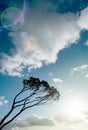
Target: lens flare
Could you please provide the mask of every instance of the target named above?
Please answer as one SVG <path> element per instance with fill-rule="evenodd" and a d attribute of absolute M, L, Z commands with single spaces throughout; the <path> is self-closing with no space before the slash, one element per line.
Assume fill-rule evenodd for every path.
<path fill-rule="evenodd" d="M 22 26 L 24 22 L 24 15 L 22 11 L 17 8 L 13 7 L 9 7 L 11 8 L 8 8 L 2 13 L 1 18 L 1 22 L 4 28 L 8 29 L 6 30 L 11 30 L 12 31 L 17 30 L 22 27 Z"/>

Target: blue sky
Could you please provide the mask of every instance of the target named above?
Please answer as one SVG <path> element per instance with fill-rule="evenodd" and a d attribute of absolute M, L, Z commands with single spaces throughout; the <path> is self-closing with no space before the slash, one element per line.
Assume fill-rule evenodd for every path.
<path fill-rule="evenodd" d="M 88 95 L 88 49 L 88 0 L 67 0 L 69 1 L 63 0 L 20 0 L 19 1 L 8 0 L 5 2 L 2 0 L 0 2 L 0 112 L 1 118 L 7 113 L 11 105 L 13 98 L 16 94 L 23 86 L 21 81 L 26 78 L 27 80 L 31 76 L 38 77 L 42 80 L 46 80 L 52 85 L 56 87 L 59 91 L 61 95 L 60 100 L 57 102 L 49 104 L 34 108 L 32 110 L 28 110 L 19 116 L 20 120 L 18 118 L 13 123 L 14 130 L 16 129 L 15 126 L 17 126 L 16 121 L 20 124 L 17 128 L 17 130 L 21 130 L 23 126 L 26 129 L 35 130 L 39 129 L 43 126 L 44 129 L 63 130 L 75 130 L 75 128 L 80 128 L 80 130 L 87 130 L 88 126 L 88 101 L 87 103 Z M 12 126 L 8 126 L 6 129 L 12 130 Z M 4 20 L 5 17 L 8 20 Z"/>

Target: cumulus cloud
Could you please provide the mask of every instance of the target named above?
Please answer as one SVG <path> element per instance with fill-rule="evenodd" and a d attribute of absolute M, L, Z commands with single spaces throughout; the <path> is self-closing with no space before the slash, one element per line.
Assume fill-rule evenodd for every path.
<path fill-rule="evenodd" d="M 15 129 L 13 130 L 17 129 L 17 130 L 21 128 L 25 128 L 24 129 L 28 127 L 29 128 L 32 126 L 54 126 L 55 125 L 54 120 L 53 120 L 46 118 L 41 118 L 37 116 L 31 116 L 33 117 L 28 117 L 28 118 L 24 120 L 22 119 L 17 119 L 13 121 L 13 122 L 6 126 L 7 127 L 3 129 L 6 130 L 12 130 Z"/>
<path fill-rule="evenodd" d="M 75 73 L 79 73 L 83 75 L 84 77 L 88 78 L 88 65 L 86 64 L 87 65 L 83 65 L 73 68 L 71 71 L 71 75 L 73 75 Z"/>
<path fill-rule="evenodd" d="M 63 83 L 63 80 L 62 80 L 58 78 L 54 78 L 53 81 L 56 83 Z"/>
<path fill-rule="evenodd" d="M 80 35 L 80 31 L 84 29 L 88 29 L 88 25 L 87 23 L 88 19 L 87 14 L 88 8 L 84 9 L 86 10 L 83 10 L 80 17 L 76 15 L 72 14 L 67 14 L 47 13 L 39 13 L 38 11 L 38 14 L 34 12 L 29 13 L 29 17 L 27 18 L 23 27 L 23 28 L 16 32 L 10 32 L 9 35 L 12 39 L 13 45 L 14 43 L 15 49 L 13 50 L 12 48 L 11 53 L 11 55 L 3 54 L 0 55 L 1 59 L 0 60 L 0 72 L 6 74 L 13 76 L 17 76 L 19 77 L 23 76 L 23 70 L 28 67 L 28 71 L 31 71 L 31 69 L 34 69 L 42 67 L 44 62 L 46 64 L 55 63 L 57 59 L 57 55 L 59 52 L 60 51 L 67 47 L 68 47 L 73 43 L 74 43 L 79 39 Z"/>
<path fill-rule="evenodd" d="M 0 96 L 0 106 L 7 105 L 8 104 L 8 100 L 6 100 L 6 99 L 4 96 Z"/>
<path fill-rule="evenodd" d="M 53 120 L 45 118 L 42 118 L 35 116 L 31 117 L 30 117 L 25 120 L 31 125 L 29 126 L 37 126 L 35 125 L 40 126 L 54 126 L 55 124 Z"/>
<path fill-rule="evenodd" d="M 63 114 L 60 114 L 56 116 L 52 119 L 44 118 L 39 117 L 34 115 L 25 119 L 16 119 L 4 128 L 3 130 L 13 130 L 28 129 L 26 128 L 31 129 L 31 127 L 35 126 L 39 127 L 40 125 L 41 127 L 48 126 L 58 126 L 58 130 L 59 128 L 60 123 L 63 127 L 63 129 L 68 126 L 71 127 L 69 126 L 74 125 L 75 126 L 79 124 L 80 125 L 86 123 L 88 122 L 86 122 L 85 122 L 83 117 L 77 118 L 71 118 L 67 115 Z M 85 112 L 86 116 L 88 113 Z M 64 125 L 65 126 L 62 125 L 63 123 Z M 85 120 L 87 121 L 87 119 Z"/>

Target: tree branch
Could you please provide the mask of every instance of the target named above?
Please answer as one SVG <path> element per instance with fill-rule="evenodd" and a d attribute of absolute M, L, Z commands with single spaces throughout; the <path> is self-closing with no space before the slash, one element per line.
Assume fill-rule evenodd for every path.
<path fill-rule="evenodd" d="M 17 116 L 21 114 L 23 110 L 21 108 L 20 112 L 19 112 L 10 120 L 4 123 L 0 128 L 0 130 L 8 124 L 14 120 Z"/>
<path fill-rule="evenodd" d="M 12 106 L 10 110 L 4 117 L 0 122 L 0 127 L 3 123 L 9 116 L 13 111 L 15 107 L 14 107 L 16 102 L 15 101 L 18 96 L 26 90 L 23 89 L 14 97 Z"/>
<path fill-rule="evenodd" d="M 31 97 L 36 93 L 34 92 L 29 96 L 28 96 L 25 98 L 14 103 L 16 104 L 24 101 Z"/>
<path fill-rule="evenodd" d="M 59 99 L 60 94 L 59 93 L 54 87 L 49 87 L 51 86 L 47 83 L 49 82 L 44 81 L 40 81 L 39 78 L 35 78 L 31 77 L 30 78 L 29 80 L 24 80 L 23 85 L 24 83 L 24 88 L 14 97 L 12 105 L 10 111 L 4 116 L 0 122 L 0 130 L 15 119 L 17 117 L 25 110 L 29 108 L 31 108 L 35 106 L 43 105 L 44 104 L 50 100 L 54 99 L 53 100 Z M 13 116 L 11 119 L 7 120 L 10 115 L 11 115 L 15 108 L 19 108 L 19 111 L 14 115 Z M 26 91 L 27 92 L 28 90 L 30 91 L 29 95 L 25 95 L 24 91 L 25 92 Z M 21 100 L 19 96 L 22 94 L 24 94 L 25 98 L 23 96 L 23 100 L 22 98 Z M 29 93 L 25 93 L 27 94 Z"/>

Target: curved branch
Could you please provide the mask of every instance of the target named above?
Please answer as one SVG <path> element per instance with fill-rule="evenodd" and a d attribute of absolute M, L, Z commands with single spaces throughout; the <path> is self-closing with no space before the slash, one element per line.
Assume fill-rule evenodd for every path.
<path fill-rule="evenodd" d="M 32 100 L 34 101 L 26 102 L 25 102 L 25 105 L 29 105 L 27 104 L 32 103 L 40 100 Z M 20 104 L 14 107 L 14 108 L 23 106 L 24 104 L 24 103 L 22 104 Z"/>
<path fill-rule="evenodd" d="M 21 111 L 15 115 L 12 119 L 3 124 L 0 128 L 0 130 L 8 124 L 14 120 L 17 116 L 21 114 L 23 110 L 19 110 Z"/>
<path fill-rule="evenodd" d="M 0 122 L 0 127 L 3 123 L 8 117 L 12 112 L 14 109 L 15 101 L 18 96 L 24 91 L 22 90 L 14 97 L 12 106 L 10 110 L 4 117 Z"/>
<path fill-rule="evenodd" d="M 0 122 L 0 127 L 9 116 L 13 111 L 15 107 L 14 107 L 16 102 L 15 101 L 18 96 L 26 90 L 23 89 L 14 97 L 12 106 L 10 110 L 4 117 Z"/>

